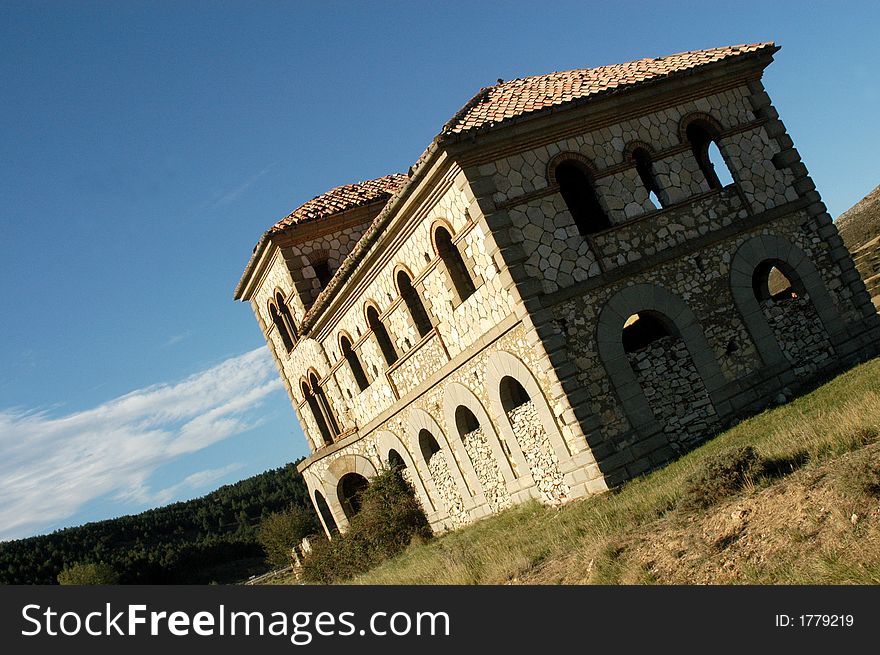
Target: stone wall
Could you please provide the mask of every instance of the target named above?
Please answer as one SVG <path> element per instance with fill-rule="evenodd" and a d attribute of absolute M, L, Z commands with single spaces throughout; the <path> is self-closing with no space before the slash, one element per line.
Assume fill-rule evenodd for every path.
<path fill-rule="evenodd" d="M 462 441 L 467 455 L 470 459 L 483 492 L 492 511 L 497 512 L 511 504 L 510 495 L 503 476 L 493 453 L 488 443 L 486 435 L 482 427 L 462 435 Z"/>
<path fill-rule="evenodd" d="M 628 358 L 656 419 L 660 422 L 673 447 L 680 452 L 688 450 L 697 444 L 719 427 L 719 420 L 704 383 L 683 340 L 674 336 L 667 336 L 653 342 L 644 348 L 628 354 Z"/>
<path fill-rule="evenodd" d="M 453 528 L 460 527 L 469 523 L 471 519 L 465 507 L 463 498 L 456 484 L 448 458 L 448 454 L 441 450 L 434 453 L 427 462 L 427 468 L 439 497 L 435 500 L 443 509 Z"/>
<path fill-rule="evenodd" d="M 832 363 L 835 355 L 826 331 L 808 295 L 805 294 L 799 297 L 780 300 L 766 300 L 761 303 L 762 310 L 796 376 L 803 378 L 812 375 Z"/>
<path fill-rule="evenodd" d="M 544 501 L 551 503 L 557 503 L 570 498 L 570 491 L 564 480 L 559 468 L 559 463 L 551 445 L 546 431 L 533 401 L 529 401 L 514 408 L 508 412 L 507 417 L 528 465 L 530 473 Z"/>

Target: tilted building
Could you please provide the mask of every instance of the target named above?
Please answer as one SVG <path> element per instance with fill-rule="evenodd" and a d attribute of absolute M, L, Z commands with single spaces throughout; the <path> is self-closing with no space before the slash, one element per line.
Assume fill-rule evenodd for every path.
<path fill-rule="evenodd" d="M 269 229 L 257 245 L 234 295 L 250 302 L 278 365 L 312 452 L 299 466 L 328 534 L 347 526 L 369 477 L 387 463 L 404 466 L 434 529 L 453 529 L 532 497 L 551 504 L 590 495 L 662 465 L 742 417 L 789 397 L 815 378 L 878 353 L 880 323 L 857 271 L 760 80 L 778 47 L 766 43 L 713 49 L 508 81 L 479 91 L 446 125 L 407 174 L 339 187 L 309 201 Z"/>

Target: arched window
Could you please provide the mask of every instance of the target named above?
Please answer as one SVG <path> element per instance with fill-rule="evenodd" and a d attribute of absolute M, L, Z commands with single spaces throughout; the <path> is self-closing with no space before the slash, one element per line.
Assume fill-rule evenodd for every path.
<path fill-rule="evenodd" d="M 338 534 L 339 530 L 328 504 L 324 496 L 320 491 L 315 491 L 315 504 L 321 517 L 323 518 L 324 522 L 331 534 Z"/>
<path fill-rule="evenodd" d="M 387 459 L 389 467 L 393 470 L 401 471 L 407 468 L 407 466 L 404 460 L 400 454 L 395 449 L 389 450 Z"/>
<path fill-rule="evenodd" d="M 657 181 L 653 168 L 653 164 L 650 153 L 644 147 L 639 147 L 632 151 L 632 158 L 641 181 L 649 195 L 650 199 L 655 208 L 661 208 L 667 206 L 663 199 L 664 196 Z"/>
<path fill-rule="evenodd" d="M 477 430 L 481 427 L 479 421 L 470 409 L 460 404 L 455 411 L 455 419 L 457 429 L 461 438 L 468 434 Z"/>
<path fill-rule="evenodd" d="M 273 299 L 269 301 L 268 309 L 271 321 L 278 331 L 284 345 L 288 353 L 293 347 L 294 343 L 297 338 L 297 334 L 292 316 L 281 292 L 277 290 Z"/>
<path fill-rule="evenodd" d="M 358 473 L 351 472 L 342 476 L 337 485 L 337 491 L 340 504 L 347 518 L 351 520 L 360 510 L 362 505 L 361 501 L 361 497 L 369 484 L 366 478 Z"/>
<path fill-rule="evenodd" d="M 410 278 L 405 271 L 401 270 L 397 274 L 397 284 L 399 292 L 407 308 L 419 335 L 423 337 L 431 331 L 433 326 L 423 303 L 417 291 L 413 286 Z"/>
<path fill-rule="evenodd" d="M 321 289 L 325 288 L 333 276 L 333 272 L 330 267 L 329 258 L 323 258 L 312 263 L 312 267 L 315 273 L 317 279 L 320 285 Z"/>
<path fill-rule="evenodd" d="M 716 130 L 706 122 L 701 120 L 696 120 L 687 125 L 686 136 L 698 165 L 706 180 L 710 189 L 720 189 L 734 181 L 729 169 L 718 147 Z"/>
<path fill-rule="evenodd" d="M 422 455 L 426 463 L 429 463 L 433 455 L 440 451 L 440 447 L 436 439 L 428 430 L 422 429 L 419 434 L 419 444 Z"/>
<path fill-rule="evenodd" d="M 622 339 L 625 352 L 630 353 L 643 349 L 658 340 L 668 336 L 674 336 L 678 333 L 673 323 L 664 315 L 650 311 L 634 314 L 628 318 L 624 325 Z"/>
<path fill-rule="evenodd" d="M 362 365 L 358 356 L 354 351 L 350 339 L 343 334 L 340 338 L 340 346 L 341 352 L 348 364 L 360 391 L 364 390 L 370 385 Z"/>
<path fill-rule="evenodd" d="M 451 235 L 447 229 L 441 226 L 435 230 L 435 242 L 438 254 L 443 262 L 450 277 L 459 303 L 463 302 L 475 292 L 475 284 L 457 247 L 453 244 Z"/>
<path fill-rule="evenodd" d="M 505 413 L 508 413 L 517 408 L 527 403 L 531 400 L 525 388 L 514 378 L 510 376 L 505 376 L 500 383 L 500 399 Z"/>
<path fill-rule="evenodd" d="M 308 381 L 302 381 L 302 391 L 325 445 L 333 444 L 334 439 L 339 433 L 339 429 L 317 377 L 314 372 L 311 372 Z"/>
<path fill-rule="evenodd" d="M 384 325 L 379 317 L 378 309 L 371 305 L 366 308 L 366 316 L 368 325 L 374 334 L 387 365 L 391 367 L 398 359 L 398 355 L 396 350 Z"/>
<path fill-rule="evenodd" d="M 589 235 L 611 227 L 611 223 L 597 197 L 590 175 L 582 164 L 573 160 L 567 160 L 558 164 L 555 168 L 554 175 L 564 201 L 581 235 Z"/>
<path fill-rule="evenodd" d="M 771 299 L 775 301 L 796 298 L 804 295 L 805 290 L 793 269 L 783 262 L 772 260 L 767 260 L 758 265 L 752 275 L 752 286 L 755 297 L 759 302 Z"/>

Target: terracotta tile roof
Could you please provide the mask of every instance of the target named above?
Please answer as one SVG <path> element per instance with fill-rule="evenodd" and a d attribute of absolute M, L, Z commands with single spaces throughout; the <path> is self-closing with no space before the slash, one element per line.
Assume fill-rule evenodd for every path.
<path fill-rule="evenodd" d="M 269 230 L 270 234 L 282 231 L 290 226 L 324 218 L 346 210 L 383 200 L 387 201 L 402 188 L 408 179 L 407 175 L 399 174 L 392 174 L 377 179 L 336 187 L 310 200 L 299 207 L 290 214 L 280 220 Z"/>
<path fill-rule="evenodd" d="M 489 127 L 510 119 L 572 101 L 653 80 L 733 57 L 769 49 L 776 50 L 776 46 L 771 42 L 717 48 L 676 54 L 663 57 L 643 59 L 631 62 L 594 68 L 566 71 L 508 81 L 483 89 L 463 107 L 444 127 L 440 136 L 450 136 Z"/>

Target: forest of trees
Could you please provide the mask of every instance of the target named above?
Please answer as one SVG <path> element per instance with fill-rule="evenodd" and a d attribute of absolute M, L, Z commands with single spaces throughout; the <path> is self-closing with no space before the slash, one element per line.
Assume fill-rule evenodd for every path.
<path fill-rule="evenodd" d="M 78 563 L 94 562 L 110 565 L 118 575 L 121 584 L 182 584 L 233 583 L 268 570 L 264 552 L 257 540 L 257 530 L 262 519 L 293 504 L 314 512 L 304 481 L 292 463 L 224 487 L 205 496 L 132 515 L 60 530 L 48 535 L 0 543 L 0 584 L 56 584 L 58 575 L 64 569 Z"/>

